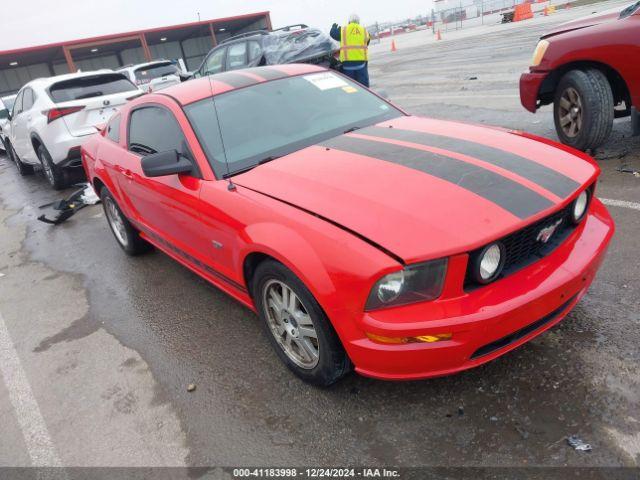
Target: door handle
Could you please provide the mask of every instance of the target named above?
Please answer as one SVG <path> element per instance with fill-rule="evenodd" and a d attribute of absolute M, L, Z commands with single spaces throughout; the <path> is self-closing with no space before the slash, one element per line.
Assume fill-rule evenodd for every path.
<path fill-rule="evenodd" d="M 122 172 L 123 176 L 131 180 L 133 179 L 133 174 L 130 170 L 126 169 L 125 168 Z"/>

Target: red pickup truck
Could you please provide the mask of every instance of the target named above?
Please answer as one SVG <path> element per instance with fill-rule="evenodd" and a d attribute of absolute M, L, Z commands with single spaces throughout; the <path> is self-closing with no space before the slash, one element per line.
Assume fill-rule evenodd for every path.
<path fill-rule="evenodd" d="M 522 105 L 533 113 L 541 106 L 553 103 L 555 125 L 560 140 L 567 145 L 583 150 L 596 148 L 610 136 L 614 118 L 631 116 L 633 135 L 640 134 L 640 40 L 640 1 L 620 11 L 608 12 L 562 24 L 542 37 L 535 50 L 530 71 L 520 77 L 520 93 Z"/>

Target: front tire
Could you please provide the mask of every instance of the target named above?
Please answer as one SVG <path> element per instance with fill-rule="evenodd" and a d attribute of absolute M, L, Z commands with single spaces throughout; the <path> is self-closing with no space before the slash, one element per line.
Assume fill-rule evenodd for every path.
<path fill-rule="evenodd" d="M 36 153 L 42 165 L 45 177 L 53 189 L 58 190 L 65 188 L 67 184 L 63 170 L 58 167 L 53 161 L 47 150 L 42 144 L 37 147 Z"/>
<path fill-rule="evenodd" d="M 350 370 L 350 363 L 342 345 L 330 322 L 320 306 L 306 286 L 290 270 L 280 263 L 273 260 L 265 260 L 257 268 L 253 277 L 252 293 L 259 315 L 262 320 L 271 343 L 278 356 L 292 372 L 308 383 L 320 386 L 329 386 L 344 376 Z"/>
<path fill-rule="evenodd" d="M 609 136 L 612 130 L 614 115 L 614 101 L 611 87 L 606 77 L 601 71 L 594 69 L 586 70 L 573 70 L 564 75 L 559 83 L 555 94 L 554 105 L 554 120 L 557 133 L 562 143 L 569 145 L 580 150 L 594 149 L 602 144 Z"/>
<path fill-rule="evenodd" d="M 105 215 L 110 228 L 120 247 L 129 255 L 134 256 L 147 252 L 152 248 L 150 244 L 141 238 L 139 232 L 135 229 L 122 212 L 117 203 L 106 187 L 103 187 L 100 193 L 100 197 L 102 202 Z"/>
<path fill-rule="evenodd" d="M 17 168 L 18 172 L 21 176 L 25 176 L 32 175 L 34 172 L 33 166 L 25 164 L 20 160 L 13 147 L 10 142 L 7 141 L 6 145 L 7 147 L 6 153 L 9 157 L 15 164 Z"/>

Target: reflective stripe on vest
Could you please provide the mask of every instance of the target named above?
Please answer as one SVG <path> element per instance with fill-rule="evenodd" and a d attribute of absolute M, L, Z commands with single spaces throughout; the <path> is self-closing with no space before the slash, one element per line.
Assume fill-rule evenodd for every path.
<path fill-rule="evenodd" d="M 365 28 L 356 23 L 351 23 L 341 29 L 340 62 L 351 61 L 368 61 L 368 41 L 369 35 Z"/>

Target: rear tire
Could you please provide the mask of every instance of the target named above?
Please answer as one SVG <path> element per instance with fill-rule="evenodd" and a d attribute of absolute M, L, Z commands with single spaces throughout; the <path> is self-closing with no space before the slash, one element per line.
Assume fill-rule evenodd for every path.
<path fill-rule="evenodd" d="M 282 264 L 273 260 L 266 260 L 259 264 L 253 276 L 252 291 L 255 304 L 270 341 L 278 356 L 292 372 L 306 382 L 323 387 L 333 384 L 349 372 L 351 364 L 341 343 L 329 320 L 316 300 L 300 279 Z"/>
<path fill-rule="evenodd" d="M 611 87 L 605 75 L 597 69 L 590 69 L 586 70 L 573 70 L 564 75 L 560 81 L 556 90 L 554 102 L 554 119 L 557 133 L 562 143 L 569 145 L 580 150 L 593 149 L 601 145 L 609 136 L 612 130 L 614 115 L 614 101 Z"/>
<path fill-rule="evenodd" d="M 45 177 L 53 189 L 60 190 L 67 186 L 66 177 L 65 179 L 64 171 L 55 164 L 47 150 L 43 145 L 39 145 L 36 151 L 36 153 L 42 165 Z"/>
<path fill-rule="evenodd" d="M 135 256 L 146 252 L 152 249 L 151 245 L 140 237 L 139 231 L 135 229 L 122 212 L 117 203 L 106 187 L 103 187 L 100 192 L 100 196 L 103 206 L 105 215 L 110 228 L 118 244 L 128 255 Z"/>
<path fill-rule="evenodd" d="M 6 153 L 9 157 L 16 165 L 18 172 L 21 176 L 25 176 L 32 175 L 34 172 L 33 166 L 31 165 L 24 164 L 19 158 L 10 142 L 7 141 L 7 148 Z"/>

